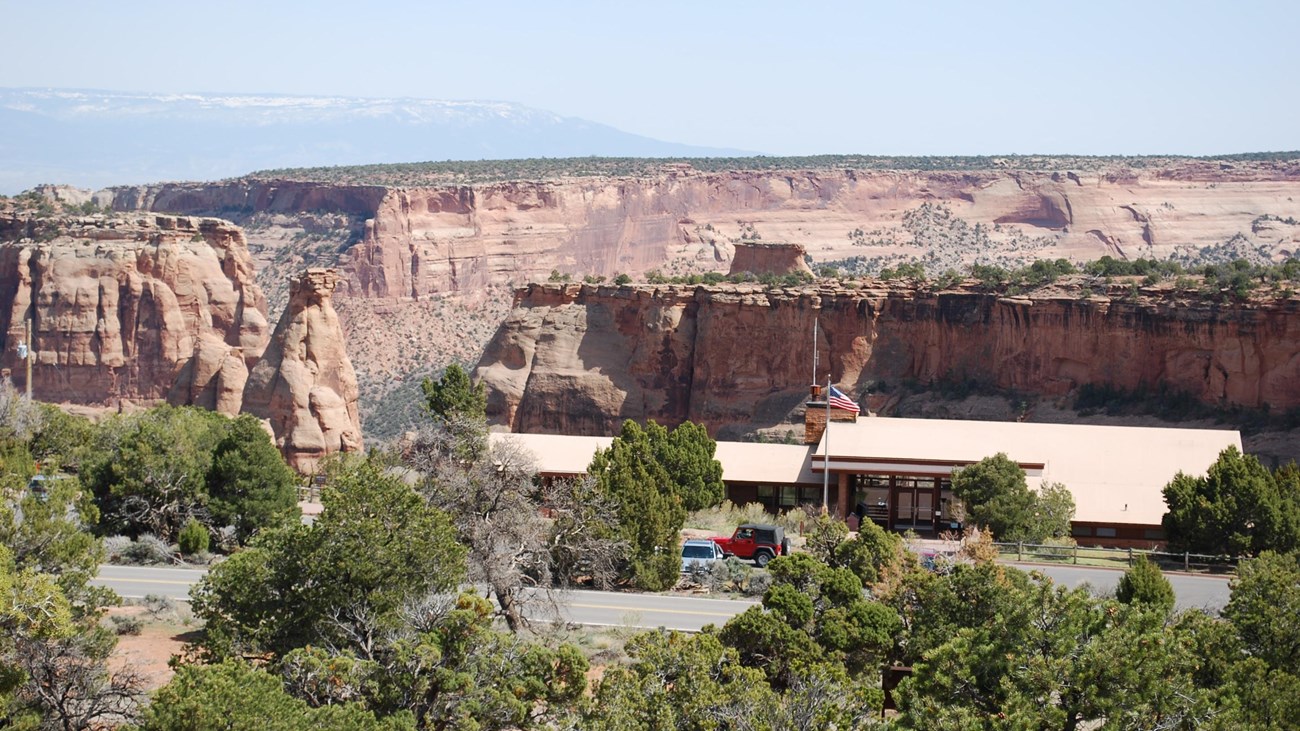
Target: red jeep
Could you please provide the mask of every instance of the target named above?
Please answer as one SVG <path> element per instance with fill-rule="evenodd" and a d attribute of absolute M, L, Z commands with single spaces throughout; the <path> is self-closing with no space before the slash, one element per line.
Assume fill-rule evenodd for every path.
<path fill-rule="evenodd" d="M 789 554 L 789 541 L 784 535 L 783 528 L 773 525 L 745 524 L 738 527 L 730 538 L 712 537 L 713 541 L 719 544 L 726 555 L 746 559 L 752 559 L 757 566 L 764 567 L 775 557 Z"/>

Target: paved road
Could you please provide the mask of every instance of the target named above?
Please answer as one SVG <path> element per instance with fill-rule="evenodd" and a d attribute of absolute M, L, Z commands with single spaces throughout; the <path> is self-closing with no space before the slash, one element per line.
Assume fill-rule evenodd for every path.
<path fill-rule="evenodd" d="M 122 598 L 142 598 L 147 595 L 160 595 L 188 602 L 190 586 L 198 582 L 206 573 L 206 569 L 188 569 L 164 567 L 148 567 L 101 565 L 98 578 L 91 583 L 112 587 Z"/>
<path fill-rule="evenodd" d="M 567 621 L 584 625 L 674 629 L 696 631 L 708 624 L 721 624 L 757 602 L 750 600 L 709 599 L 697 597 L 586 591 L 568 591 L 560 594 L 560 616 Z M 125 598 L 141 598 L 150 594 L 163 595 L 187 602 L 189 588 L 203 576 L 205 570 L 162 567 L 138 567 L 103 565 L 94 583 L 111 587 Z M 530 617 L 540 620 L 553 619 L 542 604 L 532 603 L 528 612 Z"/>
<path fill-rule="evenodd" d="M 664 628 L 696 632 L 709 624 L 722 625 L 731 618 L 758 603 L 752 600 L 713 599 L 701 597 L 658 595 L 590 591 L 567 591 L 559 595 L 561 616 L 568 622 L 594 626 L 615 626 L 645 628 Z M 548 618 L 540 612 L 534 615 L 542 619 Z"/>
<path fill-rule="evenodd" d="M 1229 577 L 1209 576 L 1175 573 L 1164 573 L 1175 590 L 1177 609 L 1201 608 L 1213 613 L 1223 609 L 1229 598 Z M 1066 566 L 1055 564 L 1022 564 L 1012 564 L 1025 571 L 1040 571 L 1057 582 L 1072 587 L 1088 584 L 1095 594 L 1113 593 L 1124 570 L 1095 567 Z"/>
<path fill-rule="evenodd" d="M 560 594 L 559 616 L 567 621 L 584 625 L 674 629 L 696 631 L 708 624 L 721 624 L 756 603 L 751 600 L 733 600 L 674 595 L 658 595 L 585 591 L 569 591 Z M 104 565 L 95 583 L 112 587 L 124 598 L 141 598 L 150 594 L 157 594 L 188 601 L 189 587 L 203 576 L 205 570 L 158 567 L 133 567 Z M 1226 604 L 1229 595 L 1227 578 L 1177 574 L 1166 574 L 1174 587 L 1179 608 L 1203 608 L 1216 613 Z M 1121 570 L 1089 567 L 1017 564 L 1020 569 L 1041 571 L 1056 581 L 1072 587 L 1088 584 L 1098 593 L 1113 592 L 1122 574 Z M 554 619 L 539 604 L 532 604 L 528 614 L 537 619 Z"/>

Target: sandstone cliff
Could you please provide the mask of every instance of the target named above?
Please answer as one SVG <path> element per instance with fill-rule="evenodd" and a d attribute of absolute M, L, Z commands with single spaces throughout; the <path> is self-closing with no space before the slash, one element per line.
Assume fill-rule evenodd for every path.
<path fill-rule="evenodd" d="M 357 404 L 358 384 L 344 345 L 343 332 L 330 298 L 340 278 L 334 270 L 310 269 L 291 281 L 289 301 L 264 356 L 253 368 L 243 395 L 243 410 L 270 421 L 278 445 L 290 465 L 303 472 L 312 472 L 321 458 L 330 453 L 360 451 L 362 444 Z"/>
<path fill-rule="evenodd" d="M 735 242 L 754 236 L 801 245 L 815 261 L 898 256 L 922 259 L 950 240 L 960 251 L 944 252 L 942 267 L 978 259 L 1060 257 L 1088 260 L 1104 255 L 1165 257 L 1179 250 L 1218 245 L 1239 236 L 1244 249 L 1263 247 L 1279 256 L 1300 247 L 1300 165 L 1295 162 L 1241 163 L 1177 160 L 1135 168 L 1119 163 L 1072 169 L 1062 160 L 1062 169 L 908 170 L 805 169 L 708 172 L 677 164 L 647 174 L 418 186 L 393 186 L 257 179 L 208 184 L 176 184 L 112 189 L 99 195 L 118 209 L 214 213 L 240 218 L 297 212 L 341 215 L 358 227 L 359 241 L 334 254 L 346 275 L 339 294 L 393 300 L 480 290 L 487 285 L 545 279 L 549 272 L 607 276 L 648 271 L 727 271 Z M 934 231 L 919 235 L 906 218 L 925 203 L 944 206 Z"/>
<path fill-rule="evenodd" d="M 406 428 L 390 415 L 391 405 L 409 402 L 419 381 L 452 359 L 474 358 L 497 324 L 503 302 L 484 300 L 527 281 L 546 280 L 553 270 L 579 278 L 659 271 L 666 276 L 730 270 L 738 241 L 755 238 L 801 245 L 816 263 L 870 272 L 908 260 L 922 260 L 932 275 L 971 262 L 1018 264 L 1034 258 L 1161 257 L 1220 246 L 1217 256 L 1283 257 L 1300 249 L 1300 161 L 1279 159 L 1261 161 L 1172 159 L 1020 158 L 966 162 L 954 169 L 884 169 L 888 161 L 797 167 L 810 161 L 761 160 L 765 169 L 707 170 L 708 160 L 669 165 L 649 163 L 631 171 L 578 160 L 559 176 L 520 167 L 487 177 L 461 174 L 421 175 L 416 165 L 375 171 L 303 171 L 215 183 L 143 186 L 100 191 L 93 200 L 120 209 L 223 215 L 245 226 L 262 288 L 276 313 L 288 296 L 284 286 L 290 274 L 310 266 L 338 266 L 343 274 L 335 298 L 364 394 L 367 426 L 381 423 L 388 437 Z"/>
<path fill-rule="evenodd" d="M 269 336 L 264 298 L 256 283 L 244 236 L 237 227 L 218 219 L 169 216 L 36 218 L 6 213 L 0 220 L 0 364 L 12 370 L 20 386 L 26 376 L 16 352 L 29 319 L 33 327 L 33 393 L 38 399 L 93 404 L 164 399 L 172 392 L 180 403 L 196 402 L 231 413 L 231 394 L 241 390 L 240 374 L 261 355 Z M 174 389 L 182 372 L 185 383 Z"/>
<path fill-rule="evenodd" d="M 356 380 L 343 346 L 343 332 L 328 299 L 338 277 L 332 270 L 311 270 L 293 282 L 291 299 L 272 340 L 266 317 L 266 300 L 254 279 L 252 262 L 241 228 L 221 219 L 168 216 L 65 216 L 9 210 L 0 213 L 0 359 L 20 387 L 25 386 L 25 363 L 17 356 L 29 319 L 32 324 L 33 395 L 40 400 L 92 406 L 150 405 L 165 400 L 175 405 L 196 405 L 233 416 L 247 410 L 268 421 L 287 460 L 299 470 L 310 471 L 323 454 L 360 448 Z"/>
<path fill-rule="evenodd" d="M 1231 305 L 1179 298 L 1166 289 L 1154 288 L 1133 299 L 1118 285 L 1109 296 L 1057 292 L 1025 297 L 1008 297 L 962 289 L 934 292 L 895 288 L 848 289 L 835 286 L 765 290 L 757 286 L 688 287 L 533 285 L 517 292 L 516 305 L 489 346 L 474 375 L 488 386 L 490 419 L 515 431 L 614 434 L 621 419 L 652 419 L 672 425 L 687 419 L 735 432 L 777 424 L 803 402 L 810 378 L 813 318 L 819 319 L 821 362 L 841 387 L 855 394 L 870 382 L 970 380 L 1031 393 L 1062 394 L 1085 382 L 1127 389 L 1162 384 L 1209 402 L 1284 410 L 1300 406 L 1300 299 Z"/>

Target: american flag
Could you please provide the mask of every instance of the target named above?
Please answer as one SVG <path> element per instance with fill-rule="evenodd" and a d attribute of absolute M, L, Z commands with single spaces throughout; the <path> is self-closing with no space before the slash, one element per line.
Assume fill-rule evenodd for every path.
<path fill-rule="evenodd" d="M 860 406 L 842 392 L 832 385 L 830 386 L 828 402 L 830 407 L 845 410 L 854 413 L 860 413 Z"/>

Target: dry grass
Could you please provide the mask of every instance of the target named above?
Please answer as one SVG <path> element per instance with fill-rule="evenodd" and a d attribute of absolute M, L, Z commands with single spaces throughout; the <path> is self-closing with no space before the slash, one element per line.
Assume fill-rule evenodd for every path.
<path fill-rule="evenodd" d="M 785 529 L 788 534 L 800 535 L 804 524 L 811 521 L 807 512 L 799 507 L 776 515 L 766 512 L 760 503 L 752 503 L 740 506 L 725 500 L 718 506 L 693 512 L 688 515 L 684 524 L 684 531 L 703 531 L 716 535 L 731 535 L 736 526 L 745 523 L 762 523 L 779 525 Z"/>

